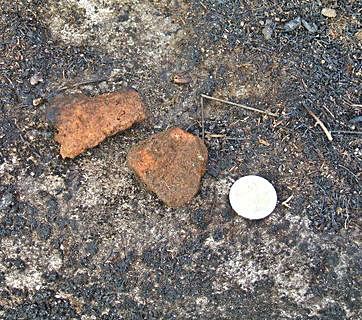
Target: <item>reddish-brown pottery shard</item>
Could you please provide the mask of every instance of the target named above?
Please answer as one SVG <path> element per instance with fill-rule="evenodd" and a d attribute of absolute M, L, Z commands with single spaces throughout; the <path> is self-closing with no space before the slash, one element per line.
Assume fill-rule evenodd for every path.
<path fill-rule="evenodd" d="M 153 192 L 165 203 L 171 207 L 178 207 L 187 203 L 195 196 L 199 189 L 201 179 L 205 172 L 208 156 L 208 151 L 203 141 L 199 138 L 179 128 L 173 128 L 161 133 L 156 134 L 134 146 L 130 151 L 127 159 L 128 165 L 151 192 Z"/>
<path fill-rule="evenodd" d="M 84 95 L 60 96 L 54 99 L 47 112 L 48 119 L 54 123 L 57 130 L 55 135 L 55 139 L 60 145 L 60 153 L 63 158 L 73 158 L 90 148 L 95 147 L 106 138 L 126 129 L 130 128 L 133 124 L 141 122 L 146 118 L 146 111 L 140 95 L 134 89 L 126 89 L 125 91 L 104 94 L 94 97 L 88 97 Z"/>

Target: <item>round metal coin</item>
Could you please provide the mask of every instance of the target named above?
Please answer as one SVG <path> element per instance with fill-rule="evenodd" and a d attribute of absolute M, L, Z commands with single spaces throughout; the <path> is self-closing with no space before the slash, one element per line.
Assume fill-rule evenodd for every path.
<path fill-rule="evenodd" d="M 231 206 L 235 210 L 237 214 L 245 218 L 253 220 L 265 218 L 267 216 L 274 210 L 277 202 L 277 194 L 272 184 L 267 180 L 261 177 L 253 175 L 245 176 L 237 180 L 230 189 L 229 197 Z"/>

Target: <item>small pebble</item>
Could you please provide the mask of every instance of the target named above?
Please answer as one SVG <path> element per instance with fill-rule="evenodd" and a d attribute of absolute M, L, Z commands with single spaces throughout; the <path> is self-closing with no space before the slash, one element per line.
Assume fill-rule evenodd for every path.
<path fill-rule="evenodd" d="M 356 36 L 357 40 L 362 41 L 362 29 L 360 30 L 355 33 L 355 38 Z"/>
<path fill-rule="evenodd" d="M 338 15 L 337 14 L 335 9 L 327 8 L 323 8 L 321 12 L 322 15 L 329 18 L 334 18 Z"/>
<path fill-rule="evenodd" d="M 176 84 L 189 84 L 192 80 L 191 76 L 187 74 L 180 74 L 182 73 L 173 75 L 172 81 Z"/>
<path fill-rule="evenodd" d="M 286 32 L 290 32 L 293 31 L 298 28 L 301 24 L 301 17 L 298 17 L 296 18 L 292 20 L 291 20 L 284 25 L 284 29 Z"/>
<path fill-rule="evenodd" d="M 271 214 L 275 207 L 277 202 L 277 194 L 272 184 L 264 178 L 253 175 L 249 175 L 241 178 L 236 181 L 231 188 L 229 195 L 230 203 L 234 211 L 239 215 L 245 218 L 253 220 L 261 219 Z"/>
<path fill-rule="evenodd" d="M 30 79 L 30 84 L 33 86 L 37 85 L 38 83 L 43 82 L 43 79 L 40 73 L 35 73 Z"/>
<path fill-rule="evenodd" d="M 362 116 L 358 116 L 356 117 L 355 117 L 350 120 L 349 119 L 350 128 L 351 130 L 355 130 L 356 128 L 356 126 L 360 126 L 361 125 L 362 127 Z"/>
<path fill-rule="evenodd" d="M 308 32 L 313 33 L 317 32 L 318 28 L 316 24 L 312 22 L 312 23 L 307 22 L 306 20 L 302 19 L 302 24 Z"/>
<path fill-rule="evenodd" d="M 13 203 L 15 199 L 14 195 L 10 192 L 6 192 L 8 193 L 3 194 L 1 199 L 0 202 L 0 210 L 3 210 L 7 208 Z"/>
<path fill-rule="evenodd" d="M 32 101 L 33 106 L 35 107 L 40 105 L 44 102 L 43 98 L 39 97 L 41 98 L 37 98 Z"/>
<path fill-rule="evenodd" d="M 267 20 L 265 23 L 265 27 L 262 29 L 262 33 L 264 37 L 266 40 L 270 40 L 272 38 L 273 30 L 274 32 L 273 24 L 271 20 Z"/>

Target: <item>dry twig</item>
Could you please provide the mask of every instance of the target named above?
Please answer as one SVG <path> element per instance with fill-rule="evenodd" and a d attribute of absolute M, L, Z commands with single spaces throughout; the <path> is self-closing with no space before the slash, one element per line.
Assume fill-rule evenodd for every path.
<path fill-rule="evenodd" d="M 202 139 L 205 140 L 205 130 L 204 121 L 205 123 L 204 118 L 204 109 L 203 96 L 202 94 L 200 99 L 201 109 L 201 117 L 202 133 Z"/>
<path fill-rule="evenodd" d="M 348 168 L 340 164 L 338 164 L 338 166 L 344 169 L 352 175 L 352 176 L 356 181 L 358 185 L 360 185 L 360 181 L 359 177 L 355 174 Z"/>
<path fill-rule="evenodd" d="M 239 138 L 226 136 L 225 134 L 214 134 L 206 133 L 206 138 L 222 138 L 226 140 L 236 140 L 241 141 L 245 139 Z"/>
<path fill-rule="evenodd" d="M 85 85 L 102 82 L 104 81 L 108 81 L 110 79 L 106 78 L 96 78 L 98 79 L 93 79 L 80 82 L 72 84 L 66 84 L 61 87 L 57 89 L 58 92 L 63 91 L 70 88 L 74 88 Z"/>
<path fill-rule="evenodd" d="M 204 98 L 215 101 L 223 103 L 234 106 L 240 107 L 244 109 L 260 113 L 269 115 L 270 116 L 277 117 L 277 114 L 275 114 L 270 112 L 255 108 L 240 104 L 217 98 L 212 97 L 204 94 L 201 94 L 201 97 Z"/>
<path fill-rule="evenodd" d="M 333 141 L 333 138 L 330 132 L 323 123 L 310 109 L 305 106 L 304 107 L 307 111 L 314 119 L 316 121 L 316 125 L 318 124 L 320 126 L 327 137 L 329 141 Z"/>
<path fill-rule="evenodd" d="M 289 204 L 289 201 L 295 196 L 291 195 L 290 198 L 289 196 L 287 200 L 286 198 L 286 200 L 282 202 L 282 205 L 290 209 L 291 208 Z"/>
<path fill-rule="evenodd" d="M 362 131 L 356 131 L 340 130 L 334 130 L 332 131 L 331 132 L 331 133 L 340 134 L 351 134 L 362 135 Z"/>

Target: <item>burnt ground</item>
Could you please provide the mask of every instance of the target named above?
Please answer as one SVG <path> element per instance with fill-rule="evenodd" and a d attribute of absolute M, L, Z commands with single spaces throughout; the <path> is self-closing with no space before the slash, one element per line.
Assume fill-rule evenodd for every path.
<path fill-rule="evenodd" d="M 357 319 L 361 317 L 361 265 L 359 208 L 361 144 L 358 121 L 352 126 L 350 120 L 361 115 L 361 42 L 360 37 L 361 6 L 357 0 L 326 1 L 190 0 L 156 1 L 44 0 L 0 0 L 0 106 L 0 319 L 215 319 Z M 199 193 L 189 205 L 179 209 L 169 209 L 140 185 L 125 164 L 127 153 L 131 146 L 154 133 L 176 125 L 200 136 L 200 93 L 207 94 L 277 113 L 276 118 L 209 101 L 205 102 L 205 128 L 210 160 Z M 149 111 L 148 121 L 124 133 L 118 134 L 73 160 L 62 160 L 53 137 L 54 130 L 44 117 L 51 98 L 61 93 L 81 92 L 90 95 L 113 91 L 131 85 L 142 94 Z M 246 174 L 258 174 L 269 179 L 277 188 L 279 203 L 273 214 L 263 221 L 250 222 L 238 217 L 230 208 L 227 197 L 229 188 L 235 179 Z M 284 24 L 299 16 L 317 25 L 318 31 L 311 34 L 302 26 L 286 33 Z M 330 142 L 303 107 L 313 111 L 332 132 L 334 140 Z M 180 86 L 169 81 L 173 74 L 184 72 L 192 77 L 191 84 Z M 275 30 L 270 40 L 265 40 L 262 31 L 268 19 Z M 336 8 L 336 18 L 322 17 L 321 10 L 325 6 Z M 40 72 L 43 82 L 31 86 L 30 78 Z M 42 97 L 44 104 L 33 106 L 32 100 Z M 281 203 L 293 196 L 286 206 Z"/>

